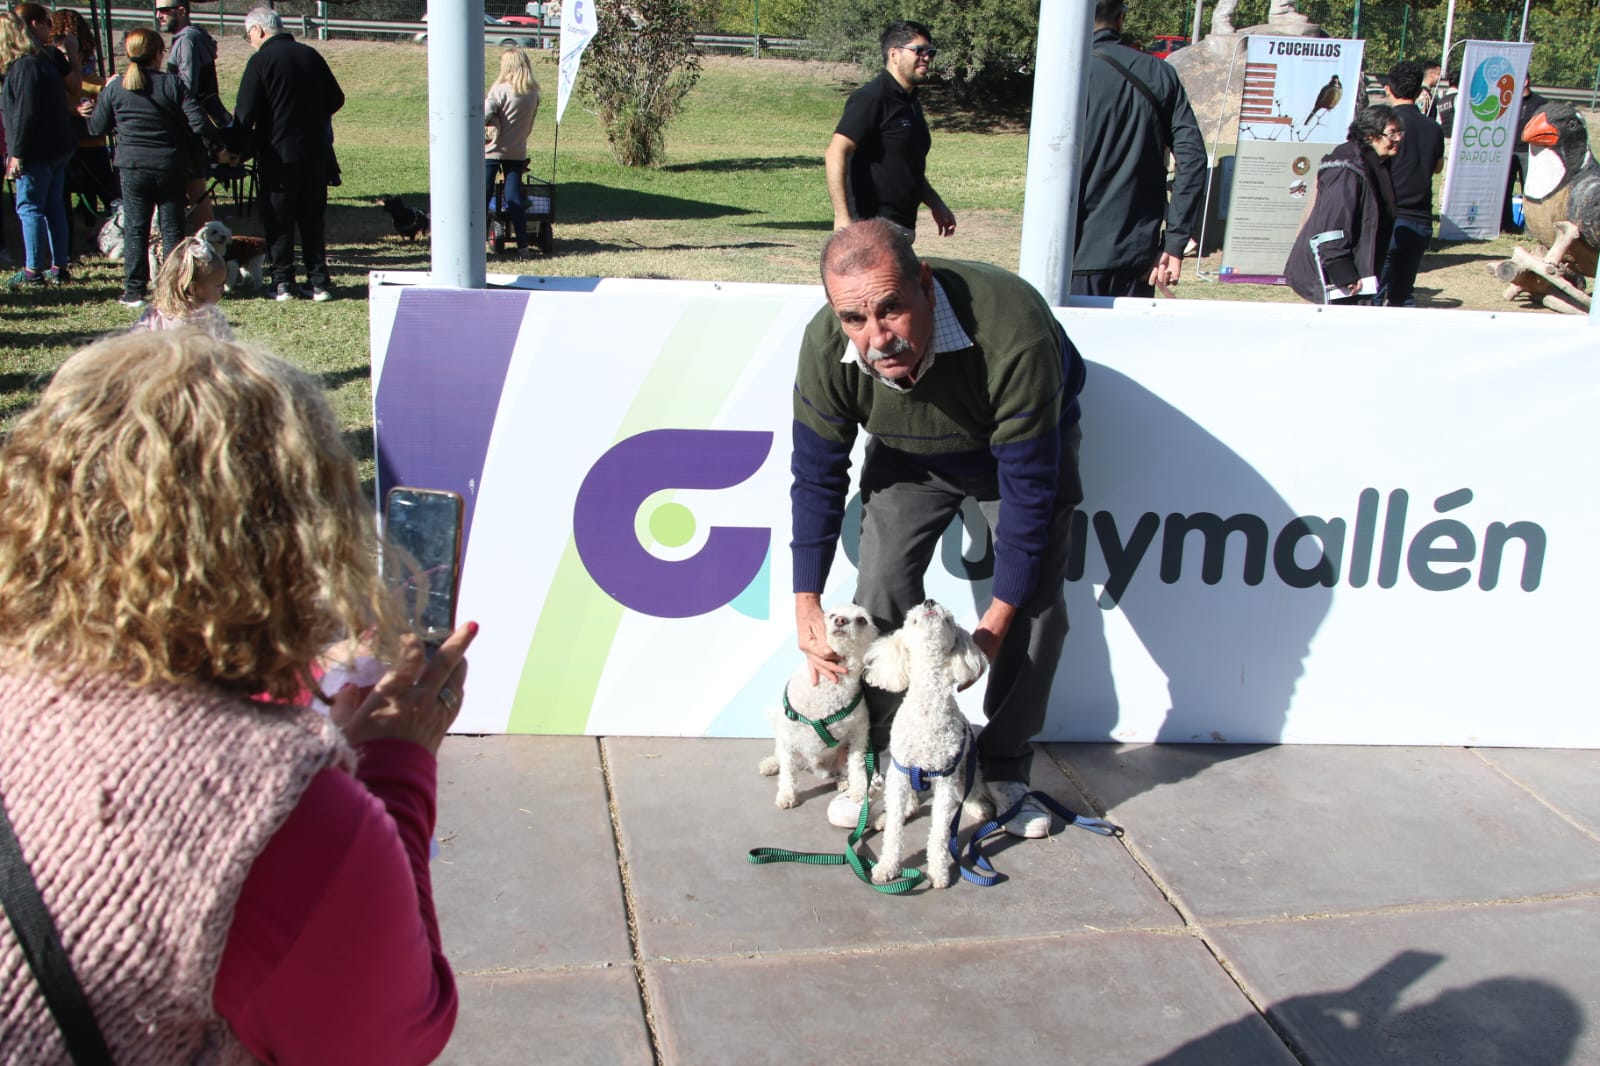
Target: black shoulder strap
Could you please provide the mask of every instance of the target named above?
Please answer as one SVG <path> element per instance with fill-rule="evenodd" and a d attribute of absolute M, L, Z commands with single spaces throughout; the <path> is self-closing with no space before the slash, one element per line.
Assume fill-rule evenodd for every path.
<path fill-rule="evenodd" d="M 71 1060 L 80 1066 L 113 1066 L 113 1061 L 31 871 L 21 852 L 10 818 L 0 797 L 0 902 L 14 931 L 26 961 L 61 1032 Z"/>
<path fill-rule="evenodd" d="M 1160 133 L 1164 145 L 1168 142 L 1170 134 L 1169 128 L 1170 122 L 1166 109 L 1152 89 L 1128 67 L 1100 49 L 1092 49 L 1092 55 L 1102 60 L 1120 73 L 1150 104 L 1161 122 Z"/>

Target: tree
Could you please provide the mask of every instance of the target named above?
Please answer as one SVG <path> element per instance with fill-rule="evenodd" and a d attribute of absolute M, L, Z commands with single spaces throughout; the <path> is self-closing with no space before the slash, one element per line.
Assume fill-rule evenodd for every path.
<path fill-rule="evenodd" d="M 596 5 L 597 30 L 585 56 L 578 90 L 596 107 L 616 161 L 625 166 L 652 166 L 659 161 L 664 151 L 666 128 L 699 78 L 702 65 L 693 41 L 697 6 L 688 0 L 604 0 Z"/>

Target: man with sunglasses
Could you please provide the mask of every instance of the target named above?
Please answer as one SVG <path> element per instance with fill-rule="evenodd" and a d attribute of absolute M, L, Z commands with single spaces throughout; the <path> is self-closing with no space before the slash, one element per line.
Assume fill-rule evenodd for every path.
<path fill-rule="evenodd" d="M 885 65 L 883 72 L 851 95 L 825 153 L 827 183 L 834 213 L 834 229 L 842 229 L 856 219 L 883 217 L 914 234 L 919 205 L 926 204 L 941 235 L 952 235 L 957 219 L 926 179 L 926 159 L 932 141 L 916 88 L 927 79 L 936 53 L 928 27 L 916 21 L 891 22 L 879 39 Z"/>

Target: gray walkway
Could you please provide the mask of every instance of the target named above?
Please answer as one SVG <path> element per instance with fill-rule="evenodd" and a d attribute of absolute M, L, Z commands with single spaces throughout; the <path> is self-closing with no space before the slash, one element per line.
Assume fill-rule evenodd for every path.
<path fill-rule="evenodd" d="M 770 745 L 756 740 L 459 736 L 442 753 L 437 896 L 446 945 L 459 976 L 463 1007 L 446 1063 L 790 1064 L 883 1061 L 1121 1064 L 1600 1064 L 1600 751 L 1427 748 L 1043 746 L 1033 781 L 1077 808 L 1105 811 L 1128 830 L 1122 841 L 1073 830 L 1028 843 L 1001 840 L 992 859 L 1008 880 L 986 890 L 966 883 L 892 898 L 867 889 L 845 868 L 747 864 L 745 851 L 759 845 L 837 852 L 846 834 L 826 825 L 820 788 L 789 812 L 773 805 L 774 784 L 754 769 Z"/>

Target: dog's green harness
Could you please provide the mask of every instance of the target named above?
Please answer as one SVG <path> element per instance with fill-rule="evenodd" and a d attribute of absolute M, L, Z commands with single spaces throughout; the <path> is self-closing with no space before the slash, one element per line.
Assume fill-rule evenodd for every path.
<path fill-rule="evenodd" d="M 805 724 L 813 728 L 822 742 L 830 749 L 837 747 L 840 741 L 831 734 L 827 727 L 843 720 L 851 714 L 861 702 L 863 690 L 859 690 L 854 698 L 844 709 L 821 720 L 810 720 L 793 709 L 787 698 L 787 685 L 782 695 L 782 706 L 785 717 L 791 721 Z"/>

